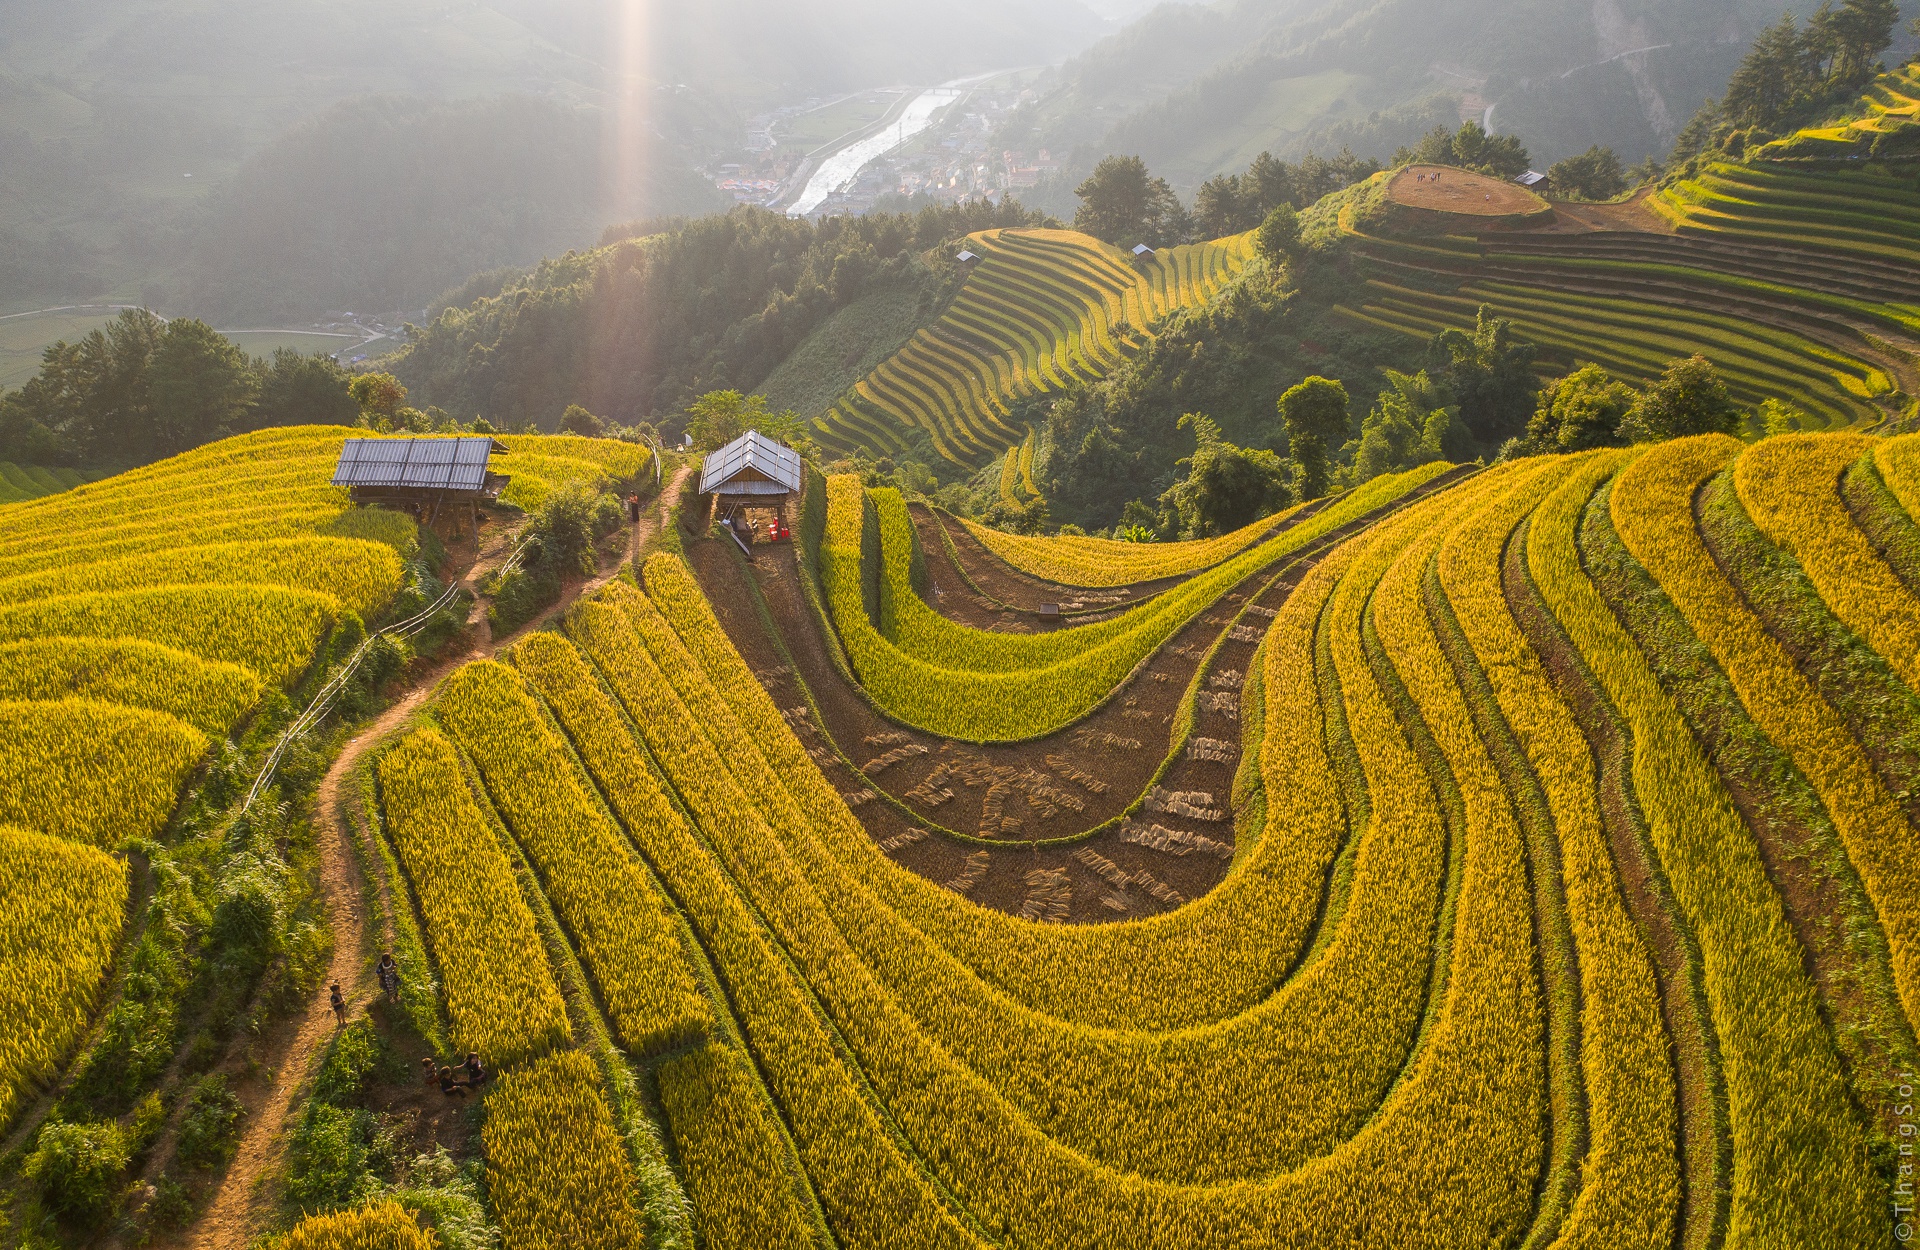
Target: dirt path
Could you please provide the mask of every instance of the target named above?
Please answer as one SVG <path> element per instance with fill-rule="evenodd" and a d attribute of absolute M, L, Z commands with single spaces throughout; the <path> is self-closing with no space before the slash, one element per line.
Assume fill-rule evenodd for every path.
<path fill-rule="evenodd" d="M 366 837 L 366 831 L 347 818 L 342 789 L 363 756 L 409 719 L 448 674 L 471 661 L 491 658 L 497 651 L 558 617 L 580 598 L 596 591 L 619 575 L 651 535 L 664 525 L 691 466 L 682 466 L 660 494 L 658 504 L 633 525 L 627 550 L 594 578 L 569 586 L 554 604 L 504 640 L 491 639 L 483 602 L 476 593 L 468 623 L 476 641 L 467 652 L 444 660 L 419 676 L 404 695 L 342 749 L 318 787 L 315 801 L 321 889 L 334 946 L 326 983 L 339 983 L 350 1005 L 349 1018 L 361 1012 L 377 993 L 372 974 L 375 946 L 368 941 L 363 874 L 351 840 Z M 337 1026 L 323 990 L 274 1062 L 265 1066 L 271 1084 L 262 1103 L 251 1111 L 237 1152 L 189 1242 L 209 1250 L 242 1250 L 271 1217 L 270 1195 L 262 1193 L 261 1181 L 279 1173 L 285 1153 L 287 1121 L 293 1102 Z M 460 582 L 470 592 L 505 556 L 505 544 L 480 554 Z M 390 941 L 388 925 L 382 918 L 380 944 Z M 386 903 L 386 885 L 380 882 L 381 900 Z"/>

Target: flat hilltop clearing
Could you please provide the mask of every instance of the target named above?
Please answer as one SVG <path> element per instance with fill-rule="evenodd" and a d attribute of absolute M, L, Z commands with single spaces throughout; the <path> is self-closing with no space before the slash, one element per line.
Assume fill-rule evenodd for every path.
<path fill-rule="evenodd" d="M 1883 168 L 1821 172 L 1757 164 L 1719 165 L 1613 211 L 1645 217 L 1629 230 L 1612 218 L 1588 223 L 1599 228 L 1406 234 L 1349 231 L 1367 285 L 1340 310 L 1356 322 L 1425 337 L 1446 326 L 1468 326 L 1484 304 L 1542 347 L 1541 369 L 1549 374 L 1592 361 L 1633 382 L 1651 379 L 1673 358 L 1699 353 L 1713 360 L 1743 403 L 1782 398 L 1801 410 L 1804 428 L 1866 427 L 1907 414 L 1920 387 L 1920 208 L 1911 173 Z"/>
<path fill-rule="evenodd" d="M 1391 175 L 1386 193 L 1394 203 L 1413 208 L 1467 216 L 1504 217 L 1534 213 L 1546 209 L 1548 204 L 1541 197 L 1509 180 L 1487 176 L 1456 168 L 1415 164 L 1403 167 Z"/>
<path fill-rule="evenodd" d="M 821 440 L 829 446 L 903 450 L 907 431 L 923 430 L 941 455 L 960 464 L 979 464 L 1020 443 L 1027 431 L 1011 422 L 1010 407 L 1019 400 L 1057 392 L 1101 377 L 1152 337 L 1154 325 L 1181 309 L 1204 304 L 1242 269 L 1252 257 L 1251 235 L 1171 248 L 1142 259 L 1072 230 L 990 230 L 967 237 L 965 247 L 979 257 L 949 310 L 845 393 L 817 423 Z"/>
<path fill-rule="evenodd" d="M 1920 788 L 1920 439 L 1838 433 L 1780 436 L 1749 446 L 1720 436 L 1498 465 L 1414 495 L 1322 551 L 1280 598 L 1226 599 L 1226 585 L 1190 578 L 1248 636 L 1229 820 L 1150 781 L 1127 804 L 1143 835 L 1040 868 L 1023 834 L 956 838 L 934 826 L 939 789 L 1003 786 L 1006 813 L 1068 790 L 1098 745 L 1075 746 L 1044 776 L 955 771 L 954 743 L 921 730 L 834 742 L 794 675 L 745 660 L 739 578 L 766 588 L 798 566 L 773 549 L 746 567 L 708 539 L 659 555 L 494 660 L 460 670 L 380 759 L 374 809 L 399 906 L 420 917 L 442 1027 L 494 1049 L 504 1073 L 481 1107 L 492 1214 L 513 1244 L 638 1247 L 671 1236 L 715 1246 L 1039 1247 L 1885 1245 L 1892 1234 L 1899 1082 L 1920 1058 Z M 967 660 L 984 691 L 1003 647 L 1091 658 L 1106 644 L 1099 623 L 1023 638 L 965 630 L 918 591 L 896 497 L 816 476 L 827 623 L 859 657 L 857 612 L 897 649 Z M 1237 834 L 1219 883 L 1203 894 L 1101 923 L 1049 923 L 1087 895 L 1141 898 L 1226 826 Z M 856 765 L 863 750 L 875 775 L 923 782 L 921 836 L 875 839 Z M 874 597 L 864 599 L 853 527 L 878 526 Z M 994 882 L 1033 900 L 1024 916 L 973 901 Z"/>

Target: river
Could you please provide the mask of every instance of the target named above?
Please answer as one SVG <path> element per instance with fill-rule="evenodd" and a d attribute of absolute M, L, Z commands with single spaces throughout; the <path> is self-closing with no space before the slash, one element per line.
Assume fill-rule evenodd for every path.
<path fill-rule="evenodd" d="M 931 125 L 936 113 L 962 98 L 967 92 L 950 85 L 930 89 L 913 98 L 898 117 L 874 134 L 828 156 L 810 176 L 800 196 L 786 211 L 790 217 L 804 217 L 816 210 L 831 195 L 852 185 L 862 169 L 871 162 L 904 145 Z"/>

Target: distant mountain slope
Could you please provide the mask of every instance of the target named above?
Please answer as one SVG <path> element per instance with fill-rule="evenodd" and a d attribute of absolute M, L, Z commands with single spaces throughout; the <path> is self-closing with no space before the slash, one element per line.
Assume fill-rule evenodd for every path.
<path fill-rule="evenodd" d="M 800 6 L 768 0 L 719 0 L 698 4 L 602 0 L 282 0 L 270 5 L 214 0 L 183 4 L 152 0 L 19 0 L 0 6 L 0 308 L 75 301 L 109 293 L 174 303 L 204 275 L 183 272 L 191 241 L 210 227 L 199 209 L 274 140 L 346 100 L 401 95 L 431 104 L 507 95 L 536 97 L 555 107 L 597 110 L 628 125 L 591 138 L 591 161 L 576 160 L 560 181 L 595 177 L 601 150 L 644 158 L 656 192 L 561 239 L 544 238 L 531 252 L 466 248 L 476 268 L 531 261 L 544 251 L 584 245 L 610 220 L 709 207 L 671 189 L 676 177 L 711 151 L 739 141 L 745 117 L 772 105 L 893 83 L 931 83 L 997 69 L 1047 63 L 1085 46 L 1109 27 L 1077 0 L 938 0 L 906 6 L 874 0 L 824 0 Z M 435 181 L 442 169 L 414 164 L 375 171 L 395 188 Z M 382 221 L 348 219 L 348 230 L 378 257 Z M 385 221 L 445 210 L 430 198 L 424 205 L 384 205 Z M 486 239 L 492 226 L 455 220 L 449 232 Z M 561 135 L 555 156 L 572 152 L 571 136 Z M 287 297 L 322 298 L 279 284 Z"/>
<path fill-rule="evenodd" d="M 1068 64 L 1033 112 L 1023 141 L 1071 155 L 1071 173 L 1111 152 L 1138 153 L 1177 186 L 1189 190 L 1214 173 L 1242 168 L 1263 148 L 1284 156 L 1350 144 L 1364 155 L 1384 156 L 1434 125 L 1491 116 L 1495 130 L 1523 136 L 1541 166 L 1599 143 L 1612 146 L 1630 162 L 1665 151 L 1704 97 L 1718 95 L 1753 35 L 1780 14 L 1776 0 L 1700 0 L 1682 6 L 1622 0 L 1242 0 L 1201 7 L 1159 9 Z"/>

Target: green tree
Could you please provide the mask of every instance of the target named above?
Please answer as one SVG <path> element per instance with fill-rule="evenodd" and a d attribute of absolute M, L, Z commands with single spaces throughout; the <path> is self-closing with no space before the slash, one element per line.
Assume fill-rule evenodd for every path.
<path fill-rule="evenodd" d="M 1555 163 L 1549 171 L 1550 184 L 1555 194 L 1565 198 L 1598 201 L 1612 200 L 1627 190 L 1627 178 L 1620 159 L 1612 149 L 1596 145 L 1583 154 Z"/>
<path fill-rule="evenodd" d="M 292 425 L 353 425 L 360 409 L 351 392 L 351 378 L 330 356 L 303 354 L 288 348 L 277 349 L 260 374 L 260 387 L 255 410 L 248 422 L 251 428 Z"/>
<path fill-rule="evenodd" d="M 1646 443 L 1716 432 L 1737 435 L 1744 429 L 1745 413 L 1732 399 L 1723 380 L 1705 356 L 1697 355 L 1670 363 L 1659 381 L 1650 387 L 1621 422 L 1620 434 L 1631 443 Z"/>
<path fill-rule="evenodd" d="M 351 381 L 350 392 L 363 414 L 392 418 L 404 404 L 409 390 L 391 373 L 369 373 L 357 376 Z"/>
<path fill-rule="evenodd" d="M 1289 455 L 1295 466 L 1297 496 L 1303 500 L 1318 498 L 1327 494 L 1331 450 L 1343 445 L 1349 430 L 1349 394 L 1340 382 L 1312 375 L 1282 395 L 1277 404 L 1288 436 Z"/>
<path fill-rule="evenodd" d="M 1197 442 L 1195 453 L 1176 466 L 1187 470 L 1186 476 L 1161 496 L 1162 509 L 1176 519 L 1180 537 L 1188 539 L 1214 536 L 1235 530 L 1292 502 L 1287 463 L 1271 450 L 1241 448 L 1224 440 L 1216 423 L 1203 414 L 1185 414 L 1177 427 L 1193 429 Z"/>
<path fill-rule="evenodd" d="M 1425 135 L 1414 149 L 1401 149 L 1394 157 L 1395 166 L 1413 163 L 1443 165 L 1461 168 L 1495 177 L 1511 178 L 1528 171 L 1531 157 L 1515 135 L 1491 136 L 1479 122 L 1469 120 L 1453 133 L 1440 126 Z"/>
<path fill-rule="evenodd" d="M 1536 345 L 1516 340 L 1510 321 L 1495 316 L 1489 306 L 1481 305 L 1472 334 L 1455 328 L 1442 331 L 1429 342 L 1427 371 L 1445 385 L 1459 405 L 1460 418 L 1482 448 L 1489 450 L 1522 433 L 1534 408 L 1539 384 L 1531 369 L 1538 352 Z"/>
<path fill-rule="evenodd" d="M 1296 255 L 1300 247 L 1301 231 L 1298 214 L 1290 204 L 1280 204 L 1268 214 L 1255 235 L 1256 248 L 1269 264 L 1277 267 Z"/>
<path fill-rule="evenodd" d="M 1472 439 L 1458 418 L 1457 408 L 1448 404 L 1444 390 L 1423 371 L 1413 376 L 1386 369 L 1390 385 L 1364 420 L 1353 462 L 1353 484 L 1358 485 L 1381 475 L 1443 460 L 1467 460 L 1472 456 Z"/>
<path fill-rule="evenodd" d="M 703 453 L 718 449 L 752 430 L 789 446 L 810 458 L 818 454 L 807 423 L 793 410 L 770 412 L 764 395 L 744 395 L 736 389 L 707 393 L 690 405 L 686 413 L 686 432 L 692 437 L 695 451 Z"/>
<path fill-rule="evenodd" d="M 1567 376 L 1549 382 L 1540 393 L 1537 409 L 1527 428 L 1526 449 L 1533 453 L 1573 453 L 1599 447 L 1620 445 L 1620 424 L 1640 397 L 1630 386 L 1611 377 L 1602 367 L 1588 363 Z"/>
<path fill-rule="evenodd" d="M 559 429 L 562 433 L 595 438 L 602 437 L 605 431 L 604 422 L 585 408 L 577 404 L 572 404 L 565 409 L 560 420 Z"/>
<path fill-rule="evenodd" d="M 1151 175 L 1141 157 L 1108 156 L 1097 165 L 1090 176 L 1075 189 L 1082 202 L 1074 218 L 1074 228 L 1121 247 L 1144 243 L 1157 247 L 1181 242 L 1187 225 L 1186 214 L 1166 180 Z"/>
<path fill-rule="evenodd" d="M 242 429 L 258 392 L 258 382 L 248 359 L 233 342 L 199 320 L 177 319 L 169 323 L 148 364 L 148 383 L 151 415 L 147 452 L 153 459 L 173 455 Z"/>
<path fill-rule="evenodd" d="M 1257 201 L 1240 175 L 1220 174 L 1204 182 L 1195 193 L 1193 219 L 1196 238 L 1214 239 L 1242 233 L 1255 227 L 1260 221 Z"/>

